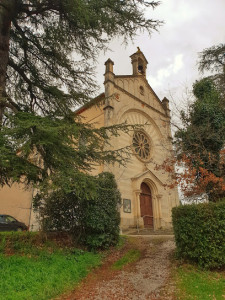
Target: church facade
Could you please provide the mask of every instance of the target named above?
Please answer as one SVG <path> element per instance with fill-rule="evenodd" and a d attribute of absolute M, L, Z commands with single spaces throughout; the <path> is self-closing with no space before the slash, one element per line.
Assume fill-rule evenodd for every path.
<path fill-rule="evenodd" d="M 109 58 L 105 64 L 105 92 L 100 95 L 88 105 L 82 107 L 76 112 L 82 116 L 84 121 L 98 127 L 120 124 L 125 122 L 129 125 L 141 125 L 128 133 L 122 132 L 119 137 L 113 137 L 111 141 L 111 145 L 114 150 L 130 146 L 131 154 L 128 162 L 123 166 L 117 164 L 96 166 L 91 174 L 95 175 L 103 171 L 108 171 L 114 174 L 122 197 L 121 216 L 121 230 L 133 227 L 138 228 L 148 227 L 154 229 L 169 228 L 172 226 L 171 219 L 171 209 L 179 204 L 177 187 L 170 188 L 172 181 L 172 174 L 156 167 L 163 164 L 164 161 L 173 157 L 172 141 L 171 136 L 169 101 L 165 98 L 161 101 L 157 96 L 149 84 L 146 78 L 147 60 L 139 48 L 137 52 L 130 56 L 133 71 L 131 75 L 115 75 L 113 69 L 114 64 Z M 24 191 L 21 186 L 15 184 L 12 188 L 6 187 L 0 190 L 0 208 L 2 214 L 7 214 L 11 215 L 30 226 L 34 230 L 38 228 L 38 223 L 32 209 L 32 200 L 33 190 Z"/>
<path fill-rule="evenodd" d="M 130 56 L 133 71 L 131 75 L 115 75 L 113 69 L 114 64 L 109 58 L 105 64 L 105 92 L 95 99 L 91 106 L 84 107 L 77 111 L 84 117 L 85 122 L 92 123 L 99 127 L 104 126 L 109 126 L 124 123 L 131 125 L 142 125 L 128 134 L 121 131 L 120 136 L 112 138 L 111 145 L 114 150 L 130 146 L 132 153 L 125 167 L 117 164 L 113 165 L 105 165 L 97 167 L 93 172 L 93 175 L 103 171 L 112 172 L 115 176 L 122 197 L 121 218 L 121 228 L 126 229 L 132 227 L 140 228 L 147 227 L 158 229 L 171 227 L 171 209 L 179 204 L 178 192 L 176 187 L 171 188 L 172 184 L 172 174 L 164 170 L 157 167 L 161 165 L 168 159 L 173 159 L 173 154 L 170 121 L 169 101 L 165 98 L 161 101 L 157 96 L 146 79 L 146 71 L 148 62 L 139 48 L 137 52 Z"/>

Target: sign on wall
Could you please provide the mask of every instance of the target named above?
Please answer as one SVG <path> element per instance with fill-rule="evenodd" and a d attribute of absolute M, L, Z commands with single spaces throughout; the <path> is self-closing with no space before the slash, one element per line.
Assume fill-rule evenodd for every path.
<path fill-rule="evenodd" d="M 129 199 L 123 199 L 123 211 L 126 213 L 131 213 L 131 200 Z"/>

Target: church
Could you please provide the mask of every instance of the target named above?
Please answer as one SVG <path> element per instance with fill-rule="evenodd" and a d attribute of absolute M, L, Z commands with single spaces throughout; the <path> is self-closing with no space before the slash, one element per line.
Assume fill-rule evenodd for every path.
<path fill-rule="evenodd" d="M 138 51 L 131 55 L 132 75 L 115 75 L 113 69 L 114 64 L 112 60 L 108 59 L 105 64 L 105 81 L 104 79 L 105 92 L 96 97 L 89 105 L 85 105 L 75 112 L 82 116 L 83 121 L 92 124 L 97 127 L 108 126 L 125 123 L 129 125 L 140 125 L 128 133 L 122 132 L 119 137 L 112 137 L 111 144 L 114 150 L 126 147 L 130 147 L 131 153 L 129 160 L 124 167 L 118 164 L 96 166 L 92 173 L 94 176 L 103 171 L 112 172 L 115 176 L 122 198 L 122 204 L 120 208 L 121 216 L 121 229 L 124 230 L 130 228 L 151 228 L 155 230 L 171 228 L 172 224 L 171 215 L 171 211 L 172 207 L 179 205 L 179 200 L 177 187 L 171 188 L 172 180 L 172 174 L 156 167 L 163 164 L 166 159 L 173 159 L 172 139 L 171 134 L 169 100 L 165 98 L 161 101 L 157 96 L 149 84 L 146 78 L 146 72 L 148 61 L 138 47 Z M 1 213 L 11 215 L 29 226 L 32 231 L 38 229 L 38 221 L 33 213 L 32 206 L 33 190 L 23 190 L 18 184 L 11 187 L 5 187 L 0 190 Z"/>
<path fill-rule="evenodd" d="M 99 127 L 120 124 L 125 122 L 129 125 L 141 125 L 136 131 L 135 129 L 129 134 L 122 132 L 119 137 L 114 137 L 111 143 L 114 150 L 131 146 L 132 154 L 125 167 L 123 167 L 117 164 L 111 165 L 100 166 L 93 170 L 93 174 L 97 174 L 103 171 L 108 171 L 114 174 L 122 197 L 121 218 L 121 229 L 150 227 L 156 230 L 169 228 L 172 226 L 171 219 L 171 211 L 172 207 L 179 205 L 179 200 L 177 187 L 171 188 L 172 182 L 172 174 L 158 168 L 167 159 L 173 159 L 172 139 L 171 134 L 169 101 L 165 98 L 161 101 L 157 96 L 149 84 L 146 78 L 146 72 L 148 61 L 138 47 L 138 52 L 131 55 L 132 75 L 115 75 L 113 70 L 114 62 L 108 58 L 105 64 L 105 92 L 97 97 L 90 105 L 80 108 L 77 113 L 81 114 L 84 118 L 85 122 L 92 123 Z"/>

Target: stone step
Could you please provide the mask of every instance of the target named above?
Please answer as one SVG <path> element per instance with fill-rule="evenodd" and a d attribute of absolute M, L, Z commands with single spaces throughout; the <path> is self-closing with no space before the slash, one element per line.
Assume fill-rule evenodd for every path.
<path fill-rule="evenodd" d="M 121 234 L 128 235 L 173 235 L 174 233 L 172 229 L 166 229 L 156 230 L 144 228 L 145 229 L 140 229 L 138 230 L 134 228 L 133 229 L 129 228 L 131 229 L 122 230 L 121 233 Z"/>

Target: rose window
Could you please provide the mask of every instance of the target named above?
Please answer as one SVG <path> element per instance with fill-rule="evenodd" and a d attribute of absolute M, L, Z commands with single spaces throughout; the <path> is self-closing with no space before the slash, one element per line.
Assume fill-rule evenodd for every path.
<path fill-rule="evenodd" d="M 136 132 L 135 132 L 133 136 L 133 140 L 132 142 L 134 151 L 141 159 L 146 160 L 149 158 L 150 154 L 150 141 L 148 137 L 144 132 L 140 131 Z"/>

